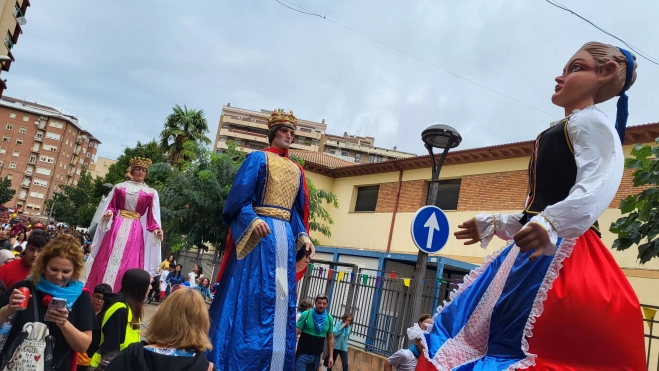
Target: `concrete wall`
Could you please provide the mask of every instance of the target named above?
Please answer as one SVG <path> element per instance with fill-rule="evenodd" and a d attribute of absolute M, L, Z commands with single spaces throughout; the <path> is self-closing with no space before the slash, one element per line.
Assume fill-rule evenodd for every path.
<path fill-rule="evenodd" d="M 382 371 L 386 362 L 387 362 L 386 358 L 375 354 L 366 352 L 362 350 L 349 346 L 348 351 L 348 362 L 351 370 L 364 371 Z M 337 359 L 337 365 L 332 370 L 343 370 L 339 356 Z"/>

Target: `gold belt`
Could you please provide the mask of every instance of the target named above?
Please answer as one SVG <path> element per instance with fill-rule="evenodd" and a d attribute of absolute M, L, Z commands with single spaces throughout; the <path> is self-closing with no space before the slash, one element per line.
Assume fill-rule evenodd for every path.
<path fill-rule="evenodd" d="M 277 208 L 269 207 L 254 207 L 254 211 L 259 215 L 272 217 L 285 220 L 290 220 L 290 212 L 287 210 Z"/>
<path fill-rule="evenodd" d="M 126 210 L 120 210 L 119 215 L 120 216 L 124 218 L 131 219 L 140 219 L 140 217 L 141 217 L 139 213 Z"/>

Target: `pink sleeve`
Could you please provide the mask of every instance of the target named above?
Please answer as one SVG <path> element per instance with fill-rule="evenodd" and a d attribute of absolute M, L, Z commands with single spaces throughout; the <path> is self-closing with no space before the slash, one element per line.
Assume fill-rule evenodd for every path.
<path fill-rule="evenodd" d="M 118 202 L 120 195 L 121 189 L 120 189 L 116 187 L 113 190 L 112 197 L 107 206 L 106 211 L 112 211 L 114 216 L 115 218 L 118 214 L 119 207 L 118 206 Z"/>
<path fill-rule="evenodd" d="M 150 194 L 151 200 L 151 202 L 147 212 L 146 227 L 146 229 L 150 232 L 152 232 L 157 229 L 161 229 L 154 215 L 154 198 L 158 196 L 155 194 L 151 195 Z"/>

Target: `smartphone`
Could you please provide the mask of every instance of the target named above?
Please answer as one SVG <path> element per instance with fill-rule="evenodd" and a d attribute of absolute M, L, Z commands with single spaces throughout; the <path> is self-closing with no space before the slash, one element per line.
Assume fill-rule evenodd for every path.
<path fill-rule="evenodd" d="M 66 299 L 65 299 L 54 297 L 51 301 L 49 305 L 47 311 L 54 310 L 61 308 L 64 308 L 66 305 Z"/>

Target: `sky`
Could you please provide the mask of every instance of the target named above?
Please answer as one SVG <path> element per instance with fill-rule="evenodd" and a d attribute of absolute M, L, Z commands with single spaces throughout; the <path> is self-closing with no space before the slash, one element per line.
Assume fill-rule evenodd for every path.
<path fill-rule="evenodd" d="M 541 0 L 357 0 L 290 0 L 332 21 L 295 12 L 272 0 L 158 1 L 31 1 L 24 30 L 12 52 L 17 60 L 2 77 L 8 80 L 5 95 L 52 106 L 78 117 L 81 125 L 101 141 L 99 156 L 117 158 L 125 147 L 157 138 L 163 123 L 175 104 L 205 111 L 210 130 L 208 137 L 214 140 L 223 104 L 253 110 L 281 108 L 293 110 L 298 118 L 326 122 L 329 134 L 347 133 L 375 137 L 375 145 L 424 155 L 420 132 L 430 124 L 452 125 L 464 138 L 459 150 L 533 139 L 553 121 L 564 116 L 562 109 L 551 104 L 555 80 L 570 57 L 587 41 L 621 44 L 583 21 Z M 659 60 L 659 29 L 656 25 L 659 0 L 562 0 L 562 4 Z M 658 122 L 659 66 L 638 58 L 638 80 L 630 90 L 630 125 Z M 335 21 L 449 71 L 443 71 L 330 22 Z M 615 99 L 599 106 L 615 121 Z M 507 98 L 452 74 L 459 75 L 514 99 Z"/>

